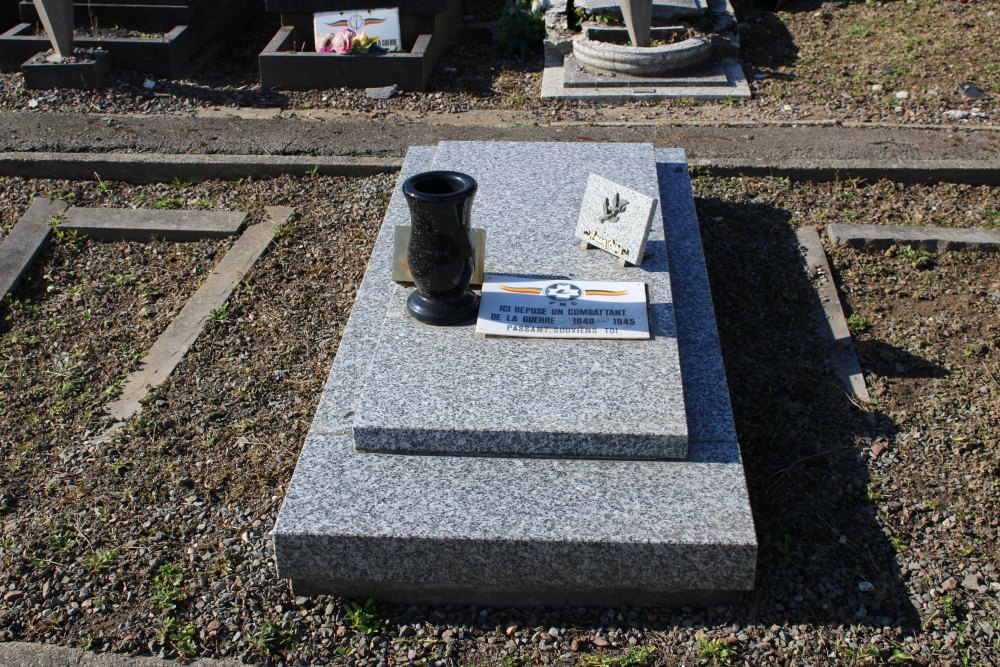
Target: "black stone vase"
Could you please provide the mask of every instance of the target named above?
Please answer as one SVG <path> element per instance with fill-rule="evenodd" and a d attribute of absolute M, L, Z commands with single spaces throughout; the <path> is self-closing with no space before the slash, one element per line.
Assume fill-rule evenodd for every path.
<path fill-rule="evenodd" d="M 403 190 L 410 211 L 412 228 L 407 253 L 409 269 L 417 289 L 410 296 L 407 303 L 408 312 L 419 321 L 434 325 L 453 325 L 465 323 L 478 313 L 479 296 L 469 288 L 475 267 L 475 249 L 471 229 L 471 208 L 478 185 L 470 175 L 451 171 L 431 171 L 414 175 L 404 182 Z"/>

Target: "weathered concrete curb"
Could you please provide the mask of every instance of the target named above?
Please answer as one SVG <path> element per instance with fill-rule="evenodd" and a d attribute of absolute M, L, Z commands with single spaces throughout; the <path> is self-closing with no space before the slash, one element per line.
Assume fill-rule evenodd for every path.
<path fill-rule="evenodd" d="M 272 242 L 276 228 L 290 217 L 294 210 L 286 207 L 267 207 L 268 220 L 245 230 L 176 317 L 152 345 L 141 367 L 126 378 L 122 392 L 118 399 L 106 406 L 105 411 L 117 424 L 98 438 L 98 442 L 105 440 L 116 432 L 123 423 L 141 410 L 141 402 L 150 389 L 160 386 L 181 361 L 188 350 L 201 334 L 205 322 L 215 310 L 223 306 L 235 288 Z"/>
<path fill-rule="evenodd" d="M 889 225 L 831 224 L 826 229 L 828 238 L 832 244 L 860 249 L 877 250 L 885 250 L 895 244 L 912 246 L 934 252 L 965 251 L 1000 252 L 1000 231 L 977 229 L 962 229 L 935 227 L 917 227 Z"/>
<path fill-rule="evenodd" d="M 110 241 L 124 240 L 146 242 L 154 238 L 174 242 L 180 242 L 211 238 L 222 238 L 237 235 L 248 215 L 243 212 L 220 211 L 135 209 L 92 208 L 72 207 L 66 211 L 66 217 L 60 227 L 64 229 L 73 229 L 92 238 Z"/>
<path fill-rule="evenodd" d="M 108 653 L 94 653 L 80 649 L 37 643 L 18 642 L 0 643 L 0 664 L 4 667 L 182 667 L 240 667 L 240 662 L 229 660 L 204 659 L 186 663 L 165 660 L 153 657 L 140 657 L 126 656 Z"/>
<path fill-rule="evenodd" d="M 374 174 L 399 172 L 403 157 L 378 158 L 351 156 L 174 154 L 152 153 L 78 153 L 2 152 L 0 156 L 0 176 L 89 180 L 97 173 L 102 179 L 138 183 L 170 182 L 175 179 L 184 181 L 229 180 L 240 178 L 271 178 L 283 175 L 369 176 Z M 989 160 L 961 160 L 953 159 L 905 161 L 887 160 L 783 159 L 779 162 L 712 157 L 692 159 L 690 165 L 716 176 L 774 176 L 806 181 L 869 180 L 886 179 L 903 183 L 928 183 L 949 182 L 978 185 L 1000 185 L 1000 162 Z"/>
<path fill-rule="evenodd" d="M 903 183 L 932 183 L 947 182 L 978 185 L 1000 185 L 1000 162 L 993 160 L 923 160 L 919 161 L 871 160 L 785 160 L 778 164 L 734 160 L 723 158 L 703 158 L 690 161 L 693 166 L 708 170 L 712 176 L 762 176 L 785 177 L 793 180 L 818 182 L 846 180 L 876 181 L 882 179 Z"/>
<path fill-rule="evenodd" d="M 44 199 L 35 199 L 29 208 L 16 224 L 0 245 L 0 299 L 15 287 L 38 255 L 45 247 L 50 229 L 49 224 L 50 219 L 63 213 L 67 207 L 66 202 Z"/>
<path fill-rule="evenodd" d="M 822 312 L 817 314 L 817 322 L 821 335 L 833 343 L 833 351 L 830 358 L 830 363 L 835 374 L 851 395 L 866 403 L 870 398 L 859 361 L 854 348 L 854 342 L 847 324 L 831 270 L 817 229 L 811 226 L 801 228 L 796 231 L 798 242 L 804 250 L 804 256 L 810 279 L 816 290 L 822 306 Z"/>
<path fill-rule="evenodd" d="M 363 176 L 398 171 L 402 163 L 402 159 L 361 157 L 238 155 L 200 154 L 178 155 L 138 153 L 40 153 L 0 152 L 0 176 L 15 176 L 27 178 L 55 178 L 75 180 L 91 180 L 96 172 L 105 180 L 116 180 L 135 184 L 169 182 L 175 179 L 195 182 L 207 180 L 232 180 L 240 178 L 271 178 L 287 174 L 294 175 Z"/>

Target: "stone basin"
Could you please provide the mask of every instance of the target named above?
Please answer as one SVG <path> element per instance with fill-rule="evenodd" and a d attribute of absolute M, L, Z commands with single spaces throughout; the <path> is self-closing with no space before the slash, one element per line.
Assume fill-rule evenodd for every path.
<path fill-rule="evenodd" d="M 710 38 L 697 36 L 675 43 L 660 46 L 640 47 L 628 46 L 607 38 L 608 28 L 588 28 L 573 43 L 573 55 L 580 64 L 603 71 L 640 76 L 654 77 L 702 65 L 712 58 L 713 44 Z M 652 37 L 657 39 L 655 28 Z"/>

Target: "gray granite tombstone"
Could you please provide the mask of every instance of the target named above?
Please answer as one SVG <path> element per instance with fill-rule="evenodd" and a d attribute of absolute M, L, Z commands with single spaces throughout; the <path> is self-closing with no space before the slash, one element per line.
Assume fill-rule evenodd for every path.
<path fill-rule="evenodd" d="M 480 182 L 472 223 L 488 230 L 486 268 L 489 272 L 565 278 L 642 281 L 649 285 L 651 341 L 535 340 L 475 337 L 473 327 L 433 328 L 405 317 L 406 288 L 392 282 L 393 227 L 408 222 L 407 208 L 397 187 L 273 532 L 278 575 L 291 581 L 296 594 L 326 593 L 412 602 L 457 602 L 497 605 L 704 604 L 733 599 L 754 586 L 757 544 L 723 368 L 684 152 L 634 145 L 445 142 L 436 147 L 410 149 L 399 180 L 429 169 L 460 169 Z M 574 236 L 578 209 L 591 171 L 642 192 L 656 193 L 660 202 L 647 248 L 652 254 L 641 267 L 621 267 L 612 255 L 581 249 Z"/>

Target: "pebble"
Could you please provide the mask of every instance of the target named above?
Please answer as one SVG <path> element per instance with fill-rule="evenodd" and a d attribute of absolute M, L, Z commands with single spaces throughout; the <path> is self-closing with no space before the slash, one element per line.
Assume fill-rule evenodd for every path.
<path fill-rule="evenodd" d="M 910 95 L 909 91 L 902 90 L 895 93 L 895 98 L 897 99 L 904 100 L 909 99 Z"/>

